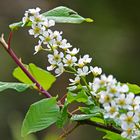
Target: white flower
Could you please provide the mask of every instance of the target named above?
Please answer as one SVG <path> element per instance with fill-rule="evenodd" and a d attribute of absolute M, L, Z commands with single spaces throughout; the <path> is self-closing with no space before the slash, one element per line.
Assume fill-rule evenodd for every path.
<path fill-rule="evenodd" d="M 77 75 L 73 81 L 73 79 L 69 79 L 69 81 L 72 83 L 69 85 L 73 85 L 81 83 L 80 82 L 80 77 L 78 76 Z"/>
<path fill-rule="evenodd" d="M 78 68 L 77 73 L 78 76 L 85 76 L 89 74 L 89 70 L 88 66 L 84 66 L 83 68 Z"/>
<path fill-rule="evenodd" d="M 140 139 L 140 130 L 139 129 L 135 129 L 134 133 L 134 137 L 133 135 L 134 139 L 138 138 Z M 137 140 L 138 140 L 139 139 L 137 139 Z"/>
<path fill-rule="evenodd" d="M 43 24 L 41 25 L 43 25 L 47 28 L 48 28 L 55 25 L 55 21 L 53 20 L 49 20 L 45 17 L 44 16 L 45 21 L 41 23 Z"/>
<path fill-rule="evenodd" d="M 125 84 L 121 85 L 121 83 L 118 83 L 118 86 L 117 84 L 119 92 L 124 93 L 128 92 L 129 91 L 129 87 Z"/>
<path fill-rule="evenodd" d="M 82 59 L 81 56 L 78 61 L 78 62 L 77 66 L 81 68 L 82 67 L 86 65 L 86 64 L 91 62 L 92 58 L 91 57 L 90 59 L 88 54 L 86 55 L 84 55 Z"/>
<path fill-rule="evenodd" d="M 39 37 L 43 43 L 44 44 L 51 44 L 53 41 L 53 32 L 49 29 L 45 31 L 42 33 L 42 36 L 39 36 Z"/>
<path fill-rule="evenodd" d="M 128 101 L 130 105 L 129 105 L 128 109 L 131 110 L 136 110 L 140 108 L 140 97 L 138 96 L 135 97 L 134 93 L 129 93 L 126 98 Z"/>
<path fill-rule="evenodd" d="M 112 75 L 109 75 L 107 78 L 107 76 L 103 74 L 102 76 L 101 74 L 100 83 L 101 85 L 110 86 L 108 85 L 113 85 L 117 83 L 116 79 L 114 79 Z"/>
<path fill-rule="evenodd" d="M 42 43 L 39 39 L 38 45 L 35 46 L 35 50 L 34 54 L 36 54 L 41 50 L 43 49 L 41 45 L 42 45 Z"/>
<path fill-rule="evenodd" d="M 63 64 L 61 63 L 57 66 L 59 67 L 55 69 L 55 74 L 57 74 L 56 77 L 60 76 L 64 71 L 65 70 Z"/>
<path fill-rule="evenodd" d="M 51 41 L 47 44 L 47 48 L 49 48 L 49 50 L 54 50 L 52 51 L 57 50 L 58 50 L 58 44 L 57 46 L 56 41 L 57 40 L 54 39 L 50 40 Z"/>
<path fill-rule="evenodd" d="M 53 33 L 50 34 L 51 42 L 48 42 L 50 43 L 46 46 L 49 48 L 50 48 L 50 45 L 53 50 L 58 48 L 58 45 L 59 47 L 62 43 L 62 34 L 61 36 L 62 32 L 54 31 L 55 32 L 50 31 Z"/>
<path fill-rule="evenodd" d="M 61 51 L 60 53 L 56 50 L 54 50 L 54 54 L 48 54 L 48 59 L 49 63 L 55 65 L 53 64 L 57 64 L 60 63 L 64 55 Z"/>
<path fill-rule="evenodd" d="M 107 77 L 105 75 L 101 75 L 101 77 L 98 81 L 98 78 L 94 79 L 97 80 L 94 82 L 98 83 L 99 81 L 100 86 L 106 86 L 107 84 Z"/>
<path fill-rule="evenodd" d="M 98 89 L 103 85 L 101 84 L 100 83 L 100 79 L 96 77 L 96 78 L 93 79 L 93 85 L 97 85 L 95 86 L 99 88 Z"/>
<path fill-rule="evenodd" d="M 117 82 L 115 78 L 113 78 L 113 75 L 109 75 L 106 79 L 107 84 L 110 85 L 116 84 Z"/>
<path fill-rule="evenodd" d="M 23 25 L 21 26 L 24 26 L 29 20 L 28 12 L 26 11 L 23 18 L 22 19 Z"/>
<path fill-rule="evenodd" d="M 61 48 L 65 51 L 69 48 L 73 47 L 72 46 L 69 42 L 68 44 L 66 39 L 64 39 L 60 42 L 58 43 L 60 44 L 58 44 L 60 48 Z"/>
<path fill-rule="evenodd" d="M 126 98 L 128 99 L 130 105 L 131 104 L 132 104 L 133 101 L 135 96 L 134 93 L 130 92 L 127 96 Z"/>
<path fill-rule="evenodd" d="M 73 48 L 71 52 L 68 48 L 66 52 L 71 55 L 73 56 L 77 54 L 79 51 L 79 49 L 75 48 Z"/>
<path fill-rule="evenodd" d="M 32 35 L 34 35 L 35 38 L 41 34 L 45 31 L 45 27 L 40 24 L 32 24 L 32 29 L 29 30 L 29 34 Z"/>
<path fill-rule="evenodd" d="M 132 138 L 134 129 L 135 128 L 133 124 L 129 124 L 131 125 L 124 125 L 122 126 L 123 132 L 121 134 L 122 137 L 127 138 L 133 140 Z"/>
<path fill-rule="evenodd" d="M 78 62 L 77 66 L 81 68 L 84 66 L 85 66 L 84 59 L 82 58 L 81 57 L 78 61 Z"/>
<path fill-rule="evenodd" d="M 56 39 L 56 41 L 61 41 L 62 39 L 62 30 L 61 32 L 57 31 L 54 31 L 53 36 L 54 39 Z"/>
<path fill-rule="evenodd" d="M 100 78 L 95 77 L 93 82 L 94 86 L 95 84 L 97 88 L 98 86 L 98 90 L 100 88 L 106 88 L 108 92 L 114 94 L 116 97 L 118 95 L 117 91 L 118 93 L 118 88 L 114 85 L 117 83 L 116 79 L 114 79 L 112 75 L 109 75 L 107 78 L 107 76 L 103 74 L 103 76 L 102 74 Z"/>
<path fill-rule="evenodd" d="M 136 115 L 131 111 L 127 112 L 127 114 L 122 114 L 120 117 L 121 123 L 121 127 L 127 126 L 128 125 L 132 125 L 130 124 L 134 125 L 133 124 L 138 122 L 139 120 L 138 116 Z"/>
<path fill-rule="evenodd" d="M 28 12 L 33 15 L 39 15 L 39 12 L 42 10 L 38 7 L 35 9 L 29 9 Z"/>
<path fill-rule="evenodd" d="M 139 119 L 138 123 L 140 120 L 140 108 L 136 110 L 135 109 L 135 114 Z M 139 126 L 140 126 L 140 125 L 139 124 Z"/>
<path fill-rule="evenodd" d="M 128 105 L 128 100 L 126 98 L 125 94 L 118 94 L 120 95 L 116 98 L 115 99 L 116 103 L 118 107 L 127 109 Z"/>
<path fill-rule="evenodd" d="M 83 56 L 83 60 L 85 64 L 90 63 L 92 59 L 91 57 L 90 59 L 88 54 L 87 54 Z"/>
<path fill-rule="evenodd" d="M 65 58 L 63 60 L 64 64 L 65 62 L 64 66 L 73 66 L 77 60 L 78 59 L 74 56 L 70 56 L 72 55 L 67 54 Z"/>
<path fill-rule="evenodd" d="M 92 58 L 91 57 L 90 59 L 88 54 L 86 55 L 84 55 L 82 59 L 81 56 L 79 60 L 78 61 L 77 67 L 78 65 L 78 67 L 82 67 L 86 65 L 86 64 L 91 62 Z"/>
<path fill-rule="evenodd" d="M 92 75 L 97 76 L 101 74 L 102 73 L 102 69 L 98 67 L 97 66 L 93 68 L 94 67 L 90 66 L 90 71 L 94 74 Z"/>
<path fill-rule="evenodd" d="M 54 64 L 51 65 L 47 67 L 47 70 L 50 71 L 55 70 L 53 69 L 57 66 Z"/>
<path fill-rule="evenodd" d="M 113 95 L 108 93 L 104 91 L 100 91 L 102 92 L 98 93 L 99 98 L 99 102 L 102 104 L 104 105 L 102 106 L 106 106 L 107 105 L 112 101 Z"/>
<path fill-rule="evenodd" d="M 68 87 L 68 90 L 73 91 L 77 89 L 77 86 L 72 86 Z"/>
<path fill-rule="evenodd" d="M 99 85 L 99 87 L 103 87 L 106 86 L 106 82 L 107 78 L 105 75 L 101 75 L 101 78 L 94 78 L 94 79 L 93 83 L 97 85 Z"/>
<path fill-rule="evenodd" d="M 104 108 L 106 111 L 105 115 L 104 113 L 104 118 L 115 118 L 119 113 L 118 114 L 118 109 L 115 102 L 113 101 L 112 100 L 111 104 L 106 104 L 108 105 L 104 106 Z"/>
<path fill-rule="evenodd" d="M 90 91 L 92 95 L 96 96 L 98 94 L 96 93 L 99 88 L 99 86 L 100 85 L 96 84 L 89 82 L 89 86 L 91 91 Z"/>
<path fill-rule="evenodd" d="M 41 15 L 32 15 L 34 16 L 30 16 L 29 19 L 31 21 L 33 22 L 31 23 L 38 23 L 42 21 L 43 21 L 43 16 Z"/>
<path fill-rule="evenodd" d="M 107 87 L 107 92 L 111 93 L 112 94 L 115 96 L 119 96 L 120 95 L 119 91 L 118 86 L 114 85 L 110 85 L 108 86 Z"/>

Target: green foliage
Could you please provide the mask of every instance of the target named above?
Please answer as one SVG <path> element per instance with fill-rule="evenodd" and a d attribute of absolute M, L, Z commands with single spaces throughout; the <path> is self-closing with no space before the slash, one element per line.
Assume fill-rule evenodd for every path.
<path fill-rule="evenodd" d="M 51 73 L 47 71 L 42 69 L 31 63 L 28 65 L 24 65 L 27 69 L 32 75 L 40 84 L 45 90 L 48 90 L 55 81 L 56 79 Z M 32 82 L 26 75 L 18 66 L 13 72 L 13 76 L 20 81 L 26 84 L 33 84 Z"/>
<path fill-rule="evenodd" d="M 79 107 L 80 111 L 85 113 L 87 114 L 73 115 L 71 118 L 71 120 L 77 121 L 75 120 L 81 120 L 90 119 L 94 117 L 101 117 L 102 115 L 101 116 L 102 110 L 101 108 L 97 106 L 93 106 L 92 108 L 90 107 Z"/>
<path fill-rule="evenodd" d="M 97 115 L 99 114 L 81 114 L 79 115 L 73 115 L 71 118 L 72 121 L 75 121 L 86 120 L 96 116 Z"/>
<path fill-rule="evenodd" d="M 79 107 L 79 109 L 82 113 L 89 114 L 90 114 L 90 108 L 88 107 Z"/>
<path fill-rule="evenodd" d="M 103 118 L 96 117 L 92 117 L 91 119 L 90 117 L 90 120 L 97 123 L 104 124 L 105 122 Z"/>
<path fill-rule="evenodd" d="M 78 13 L 71 9 L 63 6 L 59 6 L 59 7 L 53 9 L 42 14 L 43 15 L 48 19 L 52 19 L 56 21 L 54 22 L 61 23 L 81 23 L 85 21 L 88 22 L 93 22 L 93 20 L 89 18 L 84 18 L 78 14 Z M 10 25 L 9 26 L 11 30 L 15 30 L 19 28 L 20 27 L 22 27 L 23 23 L 21 22 L 16 22 L 18 23 L 14 23 Z M 28 23 L 27 26 L 31 26 L 31 23 Z"/>
<path fill-rule="evenodd" d="M 138 85 L 134 84 L 127 83 L 127 84 L 129 88 L 129 92 L 134 92 L 132 93 L 139 94 L 140 92 L 140 87 Z"/>
<path fill-rule="evenodd" d="M 120 137 L 122 136 L 121 135 L 107 130 L 99 128 L 95 128 L 98 130 L 102 132 L 105 132 L 106 134 L 103 138 L 103 139 L 112 140 L 129 140 L 125 138 Z"/>
<path fill-rule="evenodd" d="M 56 98 L 52 97 L 54 98 L 44 99 L 42 100 L 33 104 L 32 104 L 27 113 L 23 122 L 21 133 L 22 133 L 22 136 L 25 136 L 33 132 L 36 132 L 44 129 L 55 123 L 58 119 L 58 117 L 60 114 L 60 110 L 58 105 L 57 104 Z"/>
<path fill-rule="evenodd" d="M 60 112 L 60 114 L 56 123 L 59 128 L 60 126 L 60 128 L 64 126 L 68 119 L 67 107 L 68 107 L 66 103 L 62 108 Z"/>
<path fill-rule="evenodd" d="M 85 92 L 86 91 L 82 90 L 76 94 L 71 92 L 68 92 L 67 97 L 67 101 L 68 103 L 72 103 L 74 101 L 85 103 L 88 101 L 88 97 Z"/>
<path fill-rule="evenodd" d="M 88 18 L 84 18 L 78 14 L 78 13 L 71 9 L 63 6 L 62 6 L 55 8 L 47 12 L 43 13 L 43 15 L 49 19 L 53 19 L 54 20 L 58 23 L 81 23 L 85 21 L 88 22 L 93 22 L 93 20 Z"/>
<path fill-rule="evenodd" d="M 79 107 L 79 110 L 84 113 L 89 115 L 90 114 L 96 114 L 96 117 L 94 116 L 90 118 L 91 121 L 99 123 L 104 124 L 104 120 L 102 116 L 103 111 L 104 110 L 97 106 L 90 106 L 88 107 Z"/>
<path fill-rule="evenodd" d="M 27 89 L 33 85 L 29 84 L 18 83 L 10 82 L 0 82 L 0 92 L 1 92 L 7 89 L 13 89 L 17 91 L 18 92 L 22 92 L 26 90 Z"/>
<path fill-rule="evenodd" d="M 103 109 L 99 108 L 101 107 L 95 106 L 91 106 L 87 107 L 82 107 L 78 108 L 81 109 L 79 110 L 87 114 L 92 114 L 96 113 L 101 114 L 103 113 Z"/>

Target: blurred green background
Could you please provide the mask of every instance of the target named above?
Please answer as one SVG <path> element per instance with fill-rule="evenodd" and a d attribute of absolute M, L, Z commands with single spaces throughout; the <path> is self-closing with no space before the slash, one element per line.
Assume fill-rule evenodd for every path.
<path fill-rule="evenodd" d="M 104 73 L 109 74 L 113 74 L 119 81 L 124 82 L 136 83 L 140 86 L 140 78 L 139 74 L 140 70 L 140 6 L 140 0 L 116 0 L 118 1 L 110 0 L 1 0 L 0 7 L 0 33 L 4 32 L 6 37 L 8 37 L 9 30 L 8 25 L 11 23 L 18 21 L 23 17 L 24 11 L 30 8 L 40 7 L 42 10 L 42 12 L 53 8 L 60 5 L 67 6 L 77 11 L 81 15 L 85 17 L 90 17 L 94 19 L 94 23 L 89 24 L 85 23 L 78 25 L 58 24 L 55 28 L 59 30 L 63 30 L 64 34 L 63 36 L 68 39 L 71 44 L 75 47 L 79 47 L 82 54 L 90 54 L 93 58 L 93 66 L 97 65 L 103 68 Z M 20 136 L 20 132 L 21 122 L 26 113 L 28 109 L 30 104 L 43 98 L 37 94 L 29 90 L 24 93 L 17 93 L 13 91 L 9 90 L 4 92 L 0 94 L 0 139 L 5 140 L 23 140 Z M 32 62 L 41 67 L 46 69 L 47 62 L 45 53 L 40 53 L 34 56 L 33 54 L 34 50 L 34 45 L 38 42 L 33 42 L 33 37 L 28 35 L 27 30 L 20 29 L 19 31 L 14 33 L 12 43 L 12 47 L 21 58 L 24 63 L 28 63 Z M 4 49 L 0 47 L 0 81 L 16 81 L 12 76 L 12 70 L 17 66 L 15 64 L 4 50 Z M 69 136 L 68 136 L 67 140 L 101 140 L 101 133 L 95 131 L 95 128 L 90 126 L 82 126 L 75 131 Z M 56 136 L 62 132 L 54 127 L 51 128 L 24 139 L 25 140 L 56 140 L 55 135 Z M 68 83 L 68 75 L 63 75 L 57 79 L 57 81 L 54 85 L 50 90 L 51 95 L 61 94 L 65 94 L 66 90 L 65 88 Z"/>

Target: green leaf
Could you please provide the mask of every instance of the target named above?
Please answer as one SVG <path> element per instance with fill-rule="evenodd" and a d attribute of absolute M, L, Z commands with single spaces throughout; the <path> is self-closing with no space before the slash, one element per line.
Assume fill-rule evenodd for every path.
<path fill-rule="evenodd" d="M 105 123 L 104 119 L 97 117 L 93 117 L 89 119 L 91 120 L 91 121 L 103 124 Z"/>
<path fill-rule="evenodd" d="M 98 114 L 82 114 L 78 115 L 73 115 L 71 118 L 72 121 L 75 121 L 86 120 L 96 116 Z"/>
<path fill-rule="evenodd" d="M 89 114 L 90 114 L 90 108 L 88 107 L 79 107 L 79 109 L 82 113 Z"/>
<path fill-rule="evenodd" d="M 44 99 L 31 105 L 27 113 L 23 122 L 22 128 L 21 132 L 22 136 L 25 136 L 31 133 L 39 131 L 44 129 L 48 127 L 54 123 L 58 120 L 58 118 L 60 111 L 59 106 L 57 104 L 56 98 L 52 97 L 54 98 Z"/>
<path fill-rule="evenodd" d="M 67 101 L 68 103 L 72 103 L 74 101 L 86 103 L 88 99 L 88 97 L 85 92 L 86 91 L 82 90 L 76 94 L 72 93 L 73 92 L 68 92 L 67 97 Z"/>
<path fill-rule="evenodd" d="M 139 94 L 140 92 L 140 87 L 138 85 L 134 84 L 127 83 L 127 84 L 129 88 L 129 92 L 133 92 L 135 94 Z"/>
<path fill-rule="evenodd" d="M 93 20 L 89 18 L 85 18 L 79 15 L 78 13 L 71 9 L 63 6 L 58 6 L 60 7 L 57 7 L 53 9 L 42 14 L 43 15 L 48 19 L 52 19 L 55 20 L 56 23 L 81 23 L 85 21 L 86 22 L 93 22 Z M 11 30 L 15 30 L 19 28 L 20 27 L 22 27 L 23 23 L 21 22 L 16 22 L 18 23 L 14 23 L 10 25 L 9 26 Z M 25 26 L 31 26 L 31 23 L 29 23 Z"/>
<path fill-rule="evenodd" d="M 46 72 L 48 71 L 42 69 L 31 63 L 28 65 L 24 65 L 31 74 L 40 84 L 45 90 L 48 90 L 55 81 L 56 79 L 50 72 Z M 20 81 L 26 84 L 33 84 L 32 82 L 26 75 L 18 66 L 13 72 L 13 76 Z"/>
<path fill-rule="evenodd" d="M 80 111 L 87 114 L 99 114 L 100 117 L 101 115 L 102 114 L 104 110 L 97 106 L 90 106 L 88 107 L 79 107 Z"/>
<path fill-rule="evenodd" d="M 104 124 L 104 120 L 102 116 L 103 111 L 104 110 L 97 106 L 92 106 L 90 107 L 79 107 L 80 111 L 86 114 L 96 114 L 96 118 L 95 116 L 89 119 L 91 120 L 91 121 L 99 123 Z"/>
<path fill-rule="evenodd" d="M 60 115 L 56 123 L 58 127 L 62 128 L 64 126 L 68 119 L 67 106 L 68 108 L 67 104 L 64 104 L 64 105 L 60 112 Z"/>
<path fill-rule="evenodd" d="M 0 92 L 5 90 L 8 89 L 13 89 L 19 92 L 23 92 L 24 91 L 33 85 L 29 84 L 18 83 L 10 82 L 0 82 Z"/>
<path fill-rule="evenodd" d="M 128 139 L 121 137 L 121 135 L 107 130 L 99 128 L 95 128 L 98 130 L 102 132 L 105 132 L 106 134 L 103 138 L 103 139 L 112 140 L 128 140 Z"/>
<path fill-rule="evenodd" d="M 9 27 L 11 30 L 18 30 L 19 27 L 22 27 L 23 23 L 24 22 L 18 22 L 16 23 L 10 24 Z"/>
<path fill-rule="evenodd" d="M 94 107 L 79 107 L 80 111 L 81 111 L 85 113 L 89 113 L 87 114 L 73 115 L 71 119 L 72 120 L 76 120 L 74 121 L 78 120 L 81 120 L 90 119 L 94 117 L 102 117 L 101 112 L 102 114 L 102 109 L 101 108 L 97 106 L 92 106 Z"/>
<path fill-rule="evenodd" d="M 85 104 L 89 106 L 95 106 L 96 104 L 92 97 L 90 96 L 88 96 L 88 99 L 86 103 Z"/>
<path fill-rule="evenodd" d="M 54 20 L 58 23 L 81 23 L 85 21 L 88 22 L 93 22 L 93 20 L 89 18 L 84 18 L 78 14 L 78 13 L 71 9 L 63 6 L 62 6 L 55 8 L 47 12 L 43 13 L 43 15 L 49 19 L 53 19 Z"/>

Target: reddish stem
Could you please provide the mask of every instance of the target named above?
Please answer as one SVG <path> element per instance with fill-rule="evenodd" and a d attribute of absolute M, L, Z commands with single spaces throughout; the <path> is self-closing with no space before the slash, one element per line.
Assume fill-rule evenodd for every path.
<path fill-rule="evenodd" d="M 10 47 L 12 35 L 12 31 L 9 36 L 8 43 L 9 44 L 6 43 L 2 35 L 1 40 L 2 40 L 1 43 L 5 49 L 15 62 L 22 70 L 28 77 L 34 84 L 35 82 L 35 84 L 39 91 L 40 92 L 46 96 L 47 98 L 51 98 L 52 96 L 41 86 L 38 82 L 29 72 L 19 60 L 15 53 L 14 52 Z"/>
<path fill-rule="evenodd" d="M 67 96 L 67 94 L 64 94 L 60 100 L 61 103 L 63 103 L 63 102 Z"/>
<path fill-rule="evenodd" d="M 11 41 L 13 33 L 14 32 L 10 32 L 9 35 L 8 41 L 7 45 L 8 43 L 8 48 L 12 47 L 11 46 Z"/>

